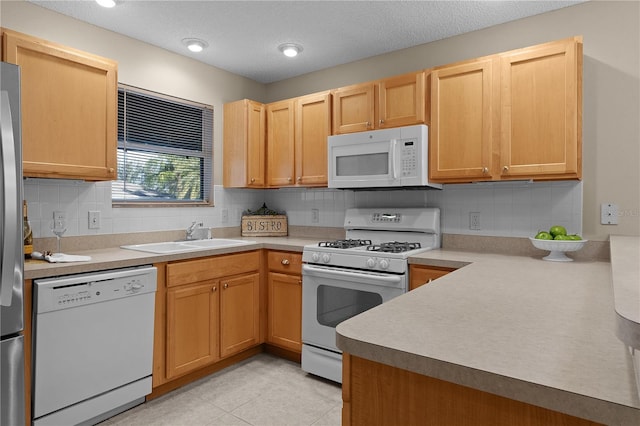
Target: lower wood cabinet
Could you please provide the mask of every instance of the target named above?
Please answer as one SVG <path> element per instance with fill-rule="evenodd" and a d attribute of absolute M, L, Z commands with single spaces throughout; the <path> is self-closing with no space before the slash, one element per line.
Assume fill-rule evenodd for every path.
<path fill-rule="evenodd" d="M 219 285 L 216 280 L 208 283 L 182 286 L 170 289 L 167 293 L 167 358 L 166 375 L 168 379 L 179 376 L 216 361 L 220 358 L 219 351 Z"/>
<path fill-rule="evenodd" d="M 301 338 L 302 312 L 302 296 L 301 253 L 270 251 L 268 255 L 268 322 L 267 343 L 301 354 L 302 343 Z"/>
<path fill-rule="evenodd" d="M 455 268 L 436 267 L 416 265 L 410 265 L 409 280 L 409 289 L 410 291 L 415 289 L 447 274 L 455 270 Z"/>
<path fill-rule="evenodd" d="M 250 274 L 221 280 L 220 303 L 220 357 L 225 357 L 241 351 L 259 343 L 260 328 L 259 307 L 259 273 Z"/>
<path fill-rule="evenodd" d="M 504 426 L 561 426 L 594 426 L 599 424 L 590 421 L 548 409 L 416 373 L 343 353 L 343 381 L 342 386 L 343 396 L 342 425 L 378 425 L 382 426 L 391 425 Z"/>
<path fill-rule="evenodd" d="M 246 252 L 171 263 L 166 264 L 165 269 L 159 277 L 165 276 L 164 282 L 159 282 L 159 294 L 156 309 L 156 338 L 154 354 L 154 387 L 209 365 L 261 343 L 260 334 L 260 251 Z"/>

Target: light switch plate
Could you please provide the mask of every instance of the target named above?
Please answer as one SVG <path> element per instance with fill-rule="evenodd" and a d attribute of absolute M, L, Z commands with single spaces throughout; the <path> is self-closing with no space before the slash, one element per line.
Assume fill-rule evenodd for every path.
<path fill-rule="evenodd" d="M 617 204 L 607 203 L 603 203 L 601 206 L 601 224 L 606 225 L 617 225 L 619 218 L 619 207 Z"/>

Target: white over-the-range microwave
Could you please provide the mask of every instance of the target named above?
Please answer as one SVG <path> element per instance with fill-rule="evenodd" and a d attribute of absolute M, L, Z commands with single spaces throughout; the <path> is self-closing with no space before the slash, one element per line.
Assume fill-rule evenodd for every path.
<path fill-rule="evenodd" d="M 372 188 L 412 187 L 436 188 L 441 189 L 442 185 L 428 182 L 428 129 L 426 125 L 416 125 L 395 128 L 338 135 L 328 137 L 328 188 L 350 188 L 359 189 Z"/>

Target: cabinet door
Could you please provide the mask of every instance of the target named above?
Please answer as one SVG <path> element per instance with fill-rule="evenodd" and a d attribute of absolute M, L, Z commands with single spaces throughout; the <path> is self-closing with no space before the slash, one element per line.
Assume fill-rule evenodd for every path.
<path fill-rule="evenodd" d="M 167 361 L 166 374 L 168 379 L 179 376 L 214 362 L 219 359 L 219 341 L 218 337 L 219 321 L 219 290 L 217 281 L 208 283 L 170 288 L 167 293 Z"/>
<path fill-rule="evenodd" d="M 409 290 L 413 290 L 421 286 L 429 283 L 434 280 L 443 276 L 456 269 L 448 268 L 427 267 L 415 265 L 410 265 L 410 277 Z"/>
<path fill-rule="evenodd" d="M 264 104 L 245 99 L 224 105 L 223 167 L 223 187 L 256 187 L 260 188 L 265 186 L 266 150 L 265 142 L 266 138 L 266 116 Z"/>
<path fill-rule="evenodd" d="M 501 152 L 500 171 L 502 178 L 522 177 L 581 178 L 581 106 L 582 44 L 573 38 L 520 50 L 502 56 L 501 76 L 502 80 L 501 105 L 502 117 Z"/>
<path fill-rule="evenodd" d="M 21 66 L 22 135 L 23 151 L 23 175 L 30 177 L 81 179 L 92 181 L 116 179 L 117 164 L 117 64 L 113 61 L 12 31 L 3 30 L 3 60 Z"/>
<path fill-rule="evenodd" d="M 255 273 L 238 277 L 221 280 L 220 313 L 220 326 L 221 356 L 225 357 L 258 344 L 260 339 L 259 318 L 259 274 Z"/>
<path fill-rule="evenodd" d="M 263 104 L 249 100 L 247 110 L 247 187 L 265 187 L 266 149 L 266 117 L 265 108 Z"/>
<path fill-rule="evenodd" d="M 301 337 L 302 311 L 302 279 L 300 275 L 292 275 L 270 272 L 268 276 L 268 342 L 281 347 L 301 353 Z"/>
<path fill-rule="evenodd" d="M 497 100 L 497 85 L 494 86 L 493 58 L 456 65 L 435 70 L 431 74 L 431 118 L 429 154 L 429 171 L 430 179 L 437 182 L 481 180 L 491 180 L 492 166 L 492 153 L 493 127 L 498 118 L 494 118 L 494 105 Z"/>
<path fill-rule="evenodd" d="M 375 90 L 375 86 L 372 82 L 338 89 L 332 92 L 333 100 L 333 134 L 338 134 L 356 132 L 370 130 L 374 129 L 375 112 L 374 108 Z"/>
<path fill-rule="evenodd" d="M 377 128 L 388 128 L 425 123 L 426 98 L 425 85 L 425 72 L 419 72 L 417 73 L 411 73 L 382 80 L 378 85 L 378 113 Z"/>
<path fill-rule="evenodd" d="M 268 182 L 268 186 L 289 186 L 294 185 L 294 163 L 295 159 L 294 152 L 294 102 L 290 100 L 267 104 L 267 120 L 268 136 L 267 140 L 268 162 L 267 166 Z"/>
<path fill-rule="evenodd" d="M 296 184 L 308 186 L 327 186 L 327 138 L 331 133 L 331 96 L 329 92 L 325 92 L 302 97 L 296 100 L 295 129 L 295 156 Z"/>

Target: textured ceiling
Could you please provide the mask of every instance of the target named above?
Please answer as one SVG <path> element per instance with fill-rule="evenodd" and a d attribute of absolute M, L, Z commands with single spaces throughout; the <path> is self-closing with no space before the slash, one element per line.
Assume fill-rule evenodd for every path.
<path fill-rule="evenodd" d="M 270 83 L 318 70 L 480 29 L 572 5 L 584 1 L 321 1 L 169 1 L 117 0 L 117 6 L 111 9 L 102 8 L 91 0 L 44 1 L 28 0 L 32 3 L 115 32 L 122 34 L 203 62 L 262 83 Z M 287 58 L 278 51 L 278 45 L 292 41 L 304 47 L 303 53 L 294 58 Z M 181 42 L 185 38 L 199 38 L 208 42 L 209 47 L 199 54 L 189 52 Z"/>

